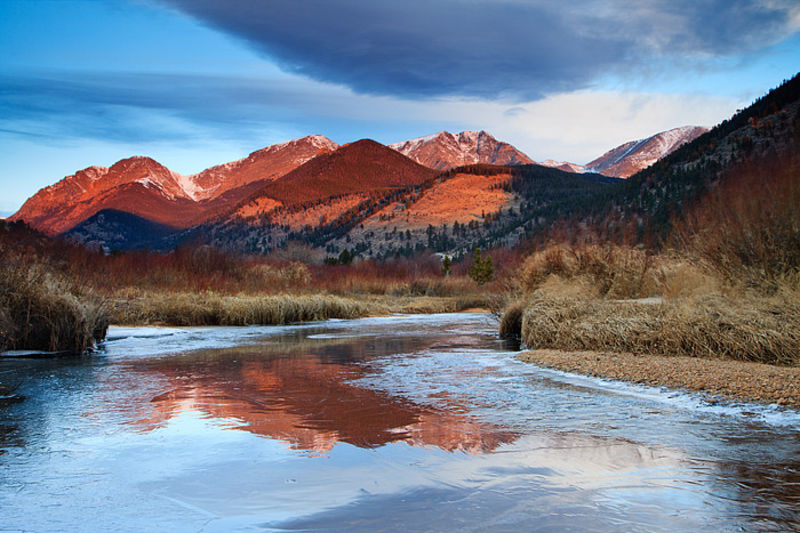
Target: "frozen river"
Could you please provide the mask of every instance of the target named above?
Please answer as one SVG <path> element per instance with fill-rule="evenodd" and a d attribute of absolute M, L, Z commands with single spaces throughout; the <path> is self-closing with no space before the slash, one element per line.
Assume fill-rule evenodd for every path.
<path fill-rule="evenodd" d="M 0 531 L 52 531 L 603 531 L 800 531 L 800 416 L 792 412 L 751 405 L 709 404 L 697 396 L 574 376 L 520 363 L 496 335 L 496 323 L 486 314 L 452 314 L 377 318 L 275 327 L 221 328 L 113 328 L 100 352 L 77 359 L 0 359 L 0 382 L 17 386 L 27 400 L 0 410 Z"/>

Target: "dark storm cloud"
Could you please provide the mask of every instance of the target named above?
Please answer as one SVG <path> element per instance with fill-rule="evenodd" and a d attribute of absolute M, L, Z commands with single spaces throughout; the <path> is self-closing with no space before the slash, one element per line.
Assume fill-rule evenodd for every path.
<path fill-rule="evenodd" d="M 549 93 L 586 87 L 602 73 L 630 71 L 660 58 L 693 59 L 752 51 L 779 40 L 789 34 L 793 0 L 774 0 L 768 3 L 751 0 L 642 0 L 637 2 L 578 0 L 563 3 L 546 0 L 407 0 L 402 2 L 378 0 L 161 0 L 209 25 L 239 37 L 278 62 L 286 70 L 319 80 L 343 84 L 359 92 L 410 97 L 449 95 L 534 99 Z"/>

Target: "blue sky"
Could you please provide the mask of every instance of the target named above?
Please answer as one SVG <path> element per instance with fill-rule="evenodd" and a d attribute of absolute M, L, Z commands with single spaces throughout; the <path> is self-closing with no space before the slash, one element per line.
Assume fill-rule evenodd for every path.
<path fill-rule="evenodd" d="M 712 126 L 795 73 L 800 62 L 800 8 L 794 0 L 747 1 L 743 0 L 644 0 L 637 2 L 575 0 L 566 7 L 542 0 L 408 0 L 404 3 L 369 0 L 2 0 L 0 10 L 0 214 L 12 212 L 39 189 L 92 164 L 108 166 L 129 155 L 148 155 L 184 175 L 246 154 L 269 144 L 317 132 L 341 143 L 368 137 L 387 144 L 443 130 L 484 129 L 522 149 L 535 160 L 554 159 L 583 163 L 623 142 L 687 124 Z"/>

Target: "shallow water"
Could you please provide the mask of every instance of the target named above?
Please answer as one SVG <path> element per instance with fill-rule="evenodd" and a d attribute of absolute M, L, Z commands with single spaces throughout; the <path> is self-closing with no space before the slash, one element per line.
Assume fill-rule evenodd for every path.
<path fill-rule="evenodd" d="M 0 382 L 17 385 L 27 401 L 0 410 L 0 530 L 60 531 L 800 531 L 800 417 L 795 412 L 749 405 L 709 404 L 697 396 L 568 375 L 520 363 L 495 335 L 496 325 L 487 315 L 456 314 L 364 319 L 295 326 L 234 328 L 113 328 L 100 354 L 76 359 L 7 359 L 0 361 Z"/>

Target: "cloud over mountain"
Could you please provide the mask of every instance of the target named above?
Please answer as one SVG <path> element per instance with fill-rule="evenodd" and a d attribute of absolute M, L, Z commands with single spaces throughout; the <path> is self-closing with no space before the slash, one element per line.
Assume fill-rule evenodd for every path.
<path fill-rule="evenodd" d="M 513 99 L 536 99 L 547 94 L 589 86 L 600 75 L 664 59 L 695 61 L 761 49 L 797 31 L 800 12 L 794 1 L 718 0 L 699 2 L 692 0 L 645 0 L 637 2 L 575 0 L 567 6 L 545 0 L 410 0 L 402 3 L 367 0 L 273 0 L 265 3 L 248 0 L 160 0 L 210 25 L 240 38 L 279 63 L 285 70 L 318 80 L 342 84 L 362 93 L 395 95 L 410 98 L 447 95 L 493 98 L 503 96 Z"/>

